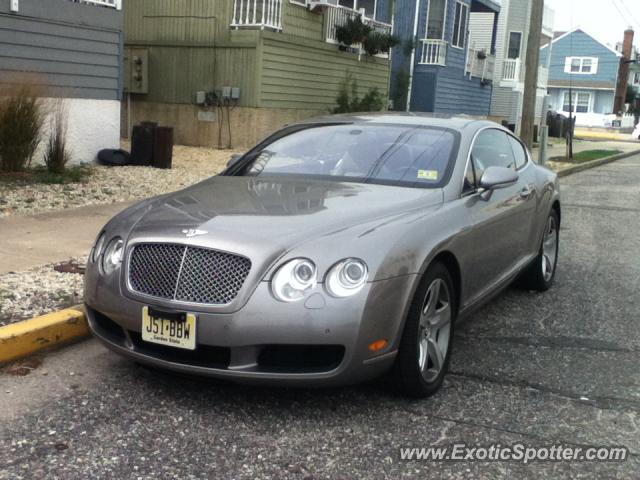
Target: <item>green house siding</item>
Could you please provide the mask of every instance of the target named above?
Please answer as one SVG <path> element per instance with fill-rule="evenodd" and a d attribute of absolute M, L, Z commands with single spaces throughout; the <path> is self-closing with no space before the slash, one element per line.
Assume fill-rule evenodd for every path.
<path fill-rule="evenodd" d="M 335 46 L 319 42 L 302 42 L 298 39 L 264 31 L 263 39 L 259 106 L 278 108 L 302 108 L 327 109 L 334 105 L 337 94 L 349 71 L 357 81 L 361 96 L 375 86 L 385 95 L 388 85 L 389 65 L 388 60 L 363 56 L 359 60 L 356 54 L 339 51 Z"/>
<path fill-rule="evenodd" d="M 324 30 L 323 15 L 318 13 L 309 11 L 304 7 L 291 3 L 287 0 L 283 1 L 283 32 L 297 37 L 311 40 L 324 41 Z"/>
<path fill-rule="evenodd" d="M 232 29 L 233 0 L 130 0 L 125 3 L 125 48 L 147 48 L 149 53 L 149 94 L 136 94 L 134 99 L 149 102 L 173 104 L 193 104 L 196 91 L 209 91 L 226 86 L 240 87 L 241 93 L 238 106 L 328 111 L 334 104 L 338 91 L 348 71 L 358 81 L 360 96 L 375 86 L 385 95 L 388 90 L 389 60 L 339 51 L 337 45 L 327 44 L 324 37 L 325 27 L 325 15 L 283 0 L 282 32 L 256 29 Z"/>

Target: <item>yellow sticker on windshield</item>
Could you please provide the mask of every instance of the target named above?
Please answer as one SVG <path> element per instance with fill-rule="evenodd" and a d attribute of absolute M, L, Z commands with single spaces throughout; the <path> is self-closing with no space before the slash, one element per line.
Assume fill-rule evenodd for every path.
<path fill-rule="evenodd" d="M 418 170 L 418 173 L 417 178 L 421 179 L 432 180 L 437 180 L 438 178 L 438 171 L 436 170 Z"/>

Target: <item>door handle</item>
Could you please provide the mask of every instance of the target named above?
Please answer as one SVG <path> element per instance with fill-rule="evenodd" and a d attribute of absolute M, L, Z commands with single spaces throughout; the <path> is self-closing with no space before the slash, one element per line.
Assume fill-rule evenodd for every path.
<path fill-rule="evenodd" d="M 520 192 L 520 196 L 521 198 L 526 199 L 530 197 L 533 192 L 533 189 L 530 188 L 530 186 L 525 186 Z"/>

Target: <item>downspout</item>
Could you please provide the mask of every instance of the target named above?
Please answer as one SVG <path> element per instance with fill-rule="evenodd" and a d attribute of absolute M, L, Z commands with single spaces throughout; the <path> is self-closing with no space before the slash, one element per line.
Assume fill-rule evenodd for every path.
<path fill-rule="evenodd" d="M 415 55 L 415 51 L 417 47 L 412 49 L 410 60 L 410 66 L 408 88 L 407 94 L 406 111 L 410 111 L 411 99 L 413 83 L 414 69 Z M 420 4 L 420 0 L 416 0 L 415 5 L 415 12 L 414 21 L 413 34 L 411 39 L 412 43 L 416 41 L 418 30 L 419 10 Z"/>

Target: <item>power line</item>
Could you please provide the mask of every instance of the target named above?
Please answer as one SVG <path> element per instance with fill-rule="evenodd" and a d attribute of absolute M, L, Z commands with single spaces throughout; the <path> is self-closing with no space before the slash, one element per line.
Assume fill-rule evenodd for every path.
<path fill-rule="evenodd" d="M 620 2 L 623 7 L 627 12 L 629 16 L 633 21 L 635 23 L 636 27 L 640 27 L 640 24 L 632 12 L 630 8 L 626 5 L 625 0 L 620 0 Z"/>
<path fill-rule="evenodd" d="M 623 22 L 628 22 L 627 16 L 623 13 L 621 9 L 616 0 L 612 0 L 612 2 L 614 6 L 618 12 Z"/>

